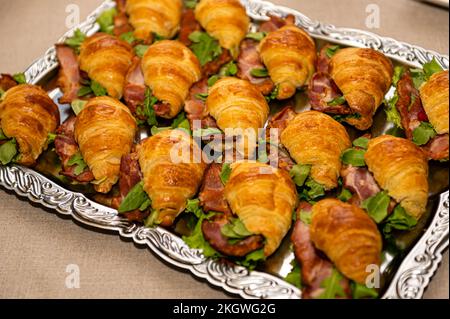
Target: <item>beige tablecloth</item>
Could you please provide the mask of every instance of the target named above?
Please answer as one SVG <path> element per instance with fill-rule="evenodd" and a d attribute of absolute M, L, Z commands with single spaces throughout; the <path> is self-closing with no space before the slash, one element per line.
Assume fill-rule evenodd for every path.
<path fill-rule="evenodd" d="M 117 235 L 94 231 L 19 198 L 1 189 L 0 194 L 0 297 L 9 298 L 225 298 L 226 294 L 184 272 L 172 268 L 147 250 L 120 239 Z M 312 18 L 337 25 L 366 29 L 367 5 L 378 4 L 380 11 L 380 28 L 371 31 L 448 54 L 449 18 L 448 11 L 409 0 L 273 0 L 273 2 L 291 7 L 299 10 Z M 23 70 L 35 59 L 44 53 L 66 30 L 66 6 L 71 3 L 80 5 L 82 20 L 103 0 L 0 0 L 0 71 L 13 73 Z M 426 298 L 448 298 L 448 252 L 442 264 L 426 293 Z M 66 285 L 68 265 L 78 265 L 80 273 L 80 289 L 68 289 Z"/>

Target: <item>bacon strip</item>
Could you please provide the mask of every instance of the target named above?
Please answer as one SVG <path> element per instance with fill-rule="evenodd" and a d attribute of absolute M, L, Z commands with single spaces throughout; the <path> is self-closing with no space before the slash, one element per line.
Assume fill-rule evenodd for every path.
<path fill-rule="evenodd" d="M 231 211 L 226 200 L 224 196 L 224 186 L 220 178 L 220 174 L 222 169 L 223 164 L 216 163 L 212 163 L 206 171 L 201 188 L 199 196 L 200 201 L 201 205 L 206 212 L 210 211 L 221 212 L 228 215 L 231 215 Z"/>
<path fill-rule="evenodd" d="M 328 103 L 343 95 L 332 78 L 329 72 L 329 67 L 330 59 L 327 54 L 327 49 L 332 45 L 327 45 L 320 51 L 316 66 L 317 71 L 313 76 L 310 81 L 308 89 L 308 96 L 310 100 L 311 108 L 316 111 L 342 115 L 354 113 L 347 103 L 341 105 L 331 106 Z"/>
<path fill-rule="evenodd" d="M 356 167 L 349 165 L 344 167 L 341 171 L 341 176 L 343 180 L 343 186 L 356 195 L 352 198 L 351 203 L 360 206 L 363 201 L 379 193 L 381 190 L 374 178 L 371 172 L 365 167 Z"/>
<path fill-rule="evenodd" d="M 191 46 L 192 42 L 189 38 L 190 34 L 196 31 L 201 31 L 201 27 L 200 23 L 196 20 L 195 15 L 195 13 L 193 9 L 189 9 L 185 10 L 182 16 L 180 27 L 179 37 L 179 41 L 186 45 L 187 46 Z"/>
<path fill-rule="evenodd" d="M 313 245 L 310 235 L 310 226 L 301 221 L 300 216 L 300 212 L 311 212 L 312 206 L 306 202 L 301 202 L 297 212 L 297 220 L 295 223 L 291 238 L 293 244 L 295 256 L 300 265 L 302 276 L 302 284 L 306 286 L 303 290 L 303 298 L 307 299 L 318 298 L 323 291 L 321 284 L 326 279 L 332 274 L 333 264 L 319 253 Z M 351 297 L 349 279 L 343 279 L 340 284 L 341 284 L 348 297 Z"/>
<path fill-rule="evenodd" d="M 56 44 L 56 52 L 60 67 L 58 76 L 57 85 L 62 91 L 64 95 L 59 99 L 59 103 L 66 104 L 70 103 L 78 97 L 78 92 L 81 86 L 80 81 L 81 77 L 80 76 L 79 65 L 77 57 L 74 51 L 69 47 L 63 44 Z"/>
<path fill-rule="evenodd" d="M 5 92 L 14 87 L 18 85 L 18 84 L 11 75 L 7 74 L 1 74 L 0 77 L 0 89 L 1 89 Z"/>
<path fill-rule="evenodd" d="M 266 130 L 266 140 L 271 142 L 267 144 L 267 148 L 268 158 L 270 163 L 278 163 L 278 168 L 283 169 L 289 172 L 295 164 L 293 160 L 290 157 L 288 151 L 283 148 L 281 144 L 280 138 L 283 131 L 287 126 L 290 120 L 292 120 L 296 115 L 296 113 L 293 106 L 291 106 L 292 101 L 288 101 L 285 107 L 279 112 L 272 117 L 269 121 L 268 126 Z M 271 134 L 272 130 L 278 130 L 278 140 L 271 140 Z"/>
<path fill-rule="evenodd" d="M 217 215 L 210 220 L 203 221 L 202 230 L 205 238 L 213 248 L 222 253 L 229 256 L 239 257 L 243 257 L 250 253 L 263 247 L 264 245 L 264 238 L 260 235 L 256 235 L 250 236 L 234 244 L 230 244 L 227 237 L 224 236 L 221 232 L 222 227 L 229 223 L 229 216 L 224 214 L 222 215 Z"/>
<path fill-rule="evenodd" d="M 116 8 L 118 12 L 114 19 L 114 28 L 113 32 L 115 36 L 119 36 L 125 33 L 133 31 L 133 29 L 129 22 L 128 17 L 126 11 L 126 0 L 115 0 L 116 4 Z"/>
<path fill-rule="evenodd" d="M 287 25 L 294 25 L 295 23 L 295 16 L 291 15 L 289 15 L 285 18 L 278 17 L 274 15 L 269 15 L 270 19 L 271 20 L 262 23 L 259 28 L 260 32 L 267 32 L 267 33 L 275 31 Z"/>
<path fill-rule="evenodd" d="M 238 66 L 239 70 L 237 76 L 241 79 L 249 81 L 256 86 L 257 86 L 263 95 L 267 95 L 271 93 L 275 86 L 273 82 L 270 77 L 261 78 L 257 78 L 251 75 L 251 71 L 254 69 L 260 69 L 265 67 L 261 60 L 258 50 L 259 42 L 255 40 L 250 39 L 246 39 L 241 43 L 240 50 L 240 54 L 238 58 Z"/>
<path fill-rule="evenodd" d="M 328 103 L 334 99 L 342 95 L 342 94 L 329 74 L 325 73 L 315 73 L 312 78 L 308 90 L 308 96 L 310 100 L 311 108 L 314 110 L 334 114 L 351 114 L 354 112 L 352 110 L 346 103 L 341 105 L 331 106 Z"/>
<path fill-rule="evenodd" d="M 423 148 L 426 152 L 429 158 L 433 160 L 445 160 L 449 158 L 449 134 L 442 134 L 444 135 L 439 135 L 434 138 L 426 145 Z"/>
<path fill-rule="evenodd" d="M 130 154 L 122 157 L 120 169 L 119 182 L 119 194 L 112 199 L 112 208 L 118 209 L 124 199 L 128 194 L 132 188 L 142 180 L 142 176 L 140 166 L 138 160 L 138 156 L 137 152 L 133 152 Z M 145 218 L 149 216 L 150 210 L 142 212 L 138 209 L 124 213 L 122 214 L 131 222 L 143 222 Z"/>
<path fill-rule="evenodd" d="M 146 88 L 145 86 L 144 75 L 141 68 L 141 59 L 138 57 L 134 57 L 130 68 L 127 74 L 124 89 L 124 99 L 128 107 L 132 113 L 134 115 L 140 119 L 145 120 L 144 118 L 140 118 L 136 113 L 137 107 L 143 104 L 145 99 L 145 94 Z"/>
<path fill-rule="evenodd" d="M 415 87 L 411 75 L 409 71 L 406 71 L 403 75 L 397 85 L 397 90 L 399 99 L 396 105 L 397 109 L 401 116 L 401 121 L 406 135 L 408 139 L 412 139 L 414 129 L 418 127 L 422 121 L 428 121 L 428 118 L 422 104 L 419 91 Z"/>
<path fill-rule="evenodd" d="M 217 128 L 217 124 L 215 120 L 210 116 L 208 114 L 205 101 L 197 98 L 198 94 L 206 94 L 208 91 L 208 85 L 207 80 L 205 77 L 204 79 L 196 83 L 191 87 L 189 95 L 185 103 L 184 109 L 192 127 L 194 127 L 194 121 L 201 121 L 201 128 Z"/>
<path fill-rule="evenodd" d="M 76 166 L 75 165 L 71 166 L 68 165 L 68 161 L 76 154 L 80 151 L 78 145 L 75 140 L 74 133 L 74 128 L 76 120 L 76 116 L 71 116 L 57 129 L 56 133 L 58 134 L 54 142 L 55 146 L 55 150 L 61 160 L 62 164 L 62 170 L 61 174 L 75 181 L 82 183 L 88 183 L 94 180 L 94 176 L 91 171 L 87 168 L 79 175 L 75 175 L 74 171 Z"/>
<path fill-rule="evenodd" d="M 224 65 L 232 61 L 233 59 L 229 50 L 223 49 L 222 48 L 222 52 L 220 56 L 214 60 L 210 62 L 209 62 L 202 67 L 202 74 L 204 78 L 208 78 L 213 75 L 217 74 Z"/>
<path fill-rule="evenodd" d="M 220 174 L 222 169 L 223 164 L 213 163 L 206 171 L 199 197 L 201 205 L 205 212 L 212 211 L 222 213 L 214 217 L 210 220 L 205 220 L 202 225 L 202 230 L 206 240 L 210 243 L 213 248 L 222 253 L 229 256 L 242 257 L 253 251 L 260 249 L 264 246 L 264 238 L 259 235 L 251 236 L 235 244 L 230 244 L 225 236 L 221 232 L 222 227 L 229 223 L 232 213 L 224 196 L 224 186 L 220 178 Z"/>

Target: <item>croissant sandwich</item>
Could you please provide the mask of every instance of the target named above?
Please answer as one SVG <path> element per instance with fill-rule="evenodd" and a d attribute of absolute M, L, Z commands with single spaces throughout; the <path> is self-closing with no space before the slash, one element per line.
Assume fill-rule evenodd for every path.
<path fill-rule="evenodd" d="M 173 38 L 179 29 L 183 4 L 181 0 L 127 0 L 126 5 L 126 11 L 129 16 L 129 21 L 135 30 L 134 34 L 137 39 L 146 40 L 152 37 L 152 32 L 167 39 Z"/>
<path fill-rule="evenodd" d="M 287 149 L 292 157 L 298 164 L 305 165 L 311 165 L 310 176 L 313 180 L 325 187 L 325 189 L 332 189 L 338 186 L 338 180 L 341 167 L 341 155 L 343 151 L 351 146 L 350 139 L 346 130 L 342 125 L 326 114 L 314 111 L 310 111 L 296 115 L 295 118 L 288 122 L 288 125 L 281 134 L 281 142 Z"/>
<path fill-rule="evenodd" d="M 267 101 L 258 89 L 248 81 L 242 80 L 235 78 L 227 77 L 218 81 L 210 88 L 209 95 L 206 102 L 207 110 L 209 113 L 217 122 L 218 127 L 223 130 L 228 129 L 248 129 L 252 130 L 256 137 L 258 133 L 258 129 L 263 128 L 269 114 L 269 107 Z M 246 139 L 246 134 L 243 140 L 244 153 L 247 155 L 252 153 L 251 150 L 250 139 Z"/>
<path fill-rule="evenodd" d="M 314 73 L 317 54 L 316 53 L 316 47 L 313 39 L 303 30 L 293 25 L 287 25 L 271 33 L 261 41 L 259 50 L 261 57 L 269 72 L 271 78 L 278 87 L 278 100 L 287 99 L 293 96 L 297 89 L 305 85 L 310 79 Z"/>
<path fill-rule="evenodd" d="M 41 154 L 48 146 L 48 137 L 49 133 L 54 133 L 60 122 L 60 114 L 57 106 L 42 88 L 33 85 L 23 84 L 11 88 L 7 91 L 0 102 L 0 132 L 3 136 L 0 140 L 0 147 L 6 139 L 10 139 L 8 144 L 11 148 L 16 147 L 15 151 L 10 149 L 8 159 L 2 157 L 3 164 L 14 161 L 21 165 L 30 166 L 34 165 Z M 10 157 L 14 154 L 14 159 Z"/>
<path fill-rule="evenodd" d="M 81 70 L 87 73 L 90 78 L 103 86 L 107 91 L 109 96 L 119 99 L 122 97 L 126 75 L 131 65 L 134 54 L 133 48 L 128 43 L 108 34 L 101 33 L 97 33 L 84 41 L 80 48 L 79 62 Z"/>
<path fill-rule="evenodd" d="M 160 101 L 169 105 L 166 114 L 160 114 L 165 118 L 173 118 L 180 112 L 189 93 L 189 90 L 194 83 L 200 80 L 201 76 L 201 68 L 198 60 L 191 50 L 180 42 L 176 41 L 165 40 L 156 43 L 148 49 L 142 60 L 142 68 L 145 79 L 145 84 L 151 88 L 154 96 Z"/>
<path fill-rule="evenodd" d="M 348 123 L 361 130 L 365 130 L 372 126 L 374 114 L 383 101 L 385 95 L 388 91 L 392 83 L 393 69 L 392 62 L 383 54 L 372 49 L 352 48 L 340 49 L 331 59 L 330 64 L 330 73 L 332 78 L 338 87 L 342 92 L 346 102 L 351 109 L 353 113 L 359 116 L 347 119 Z"/>
<path fill-rule="evenodd" d="M 195 13 L 196 18 L 207 32 L 213 37 L 219 40 L 220 45 L 224 48 L 236 53 L 241 42 L 245 38 L 250 26 L 250 20 L 245 9 L 242 5 L 239 0 L 201 0 L 199 4 L 196 6 Z"/>
<path fill-rule="evenodd" d="M 74 133 L 75 139 L 79 146 L 83 158 L 86 163 L 92 172 L 97 182 L 94 187 L 97 192 L 104 193 L 108 193 L 111 189 L 113 185 L 117 183 L 119 177 L 120 165 L 122 157 L 130 153 L 134 140 L 137 129 L 136 121 L 127 107 L 117 100 L 109 97 L 98 97 L 89 100 L 77 117 L 75 124 L 75 129 Z"/>
<path fill-rule="evenodd" d="M 426 210 L 428 195 L 428 163 L 425 153 L 417 146 L 409 140 L 388 135 L 384 135 L 370 140 L 367 151 L 365 154 L 365 161 L 368 168 L 381 188 L 387 191 L 390 196 L 405 209 L 408 214 L 416 219 L 420 218 Z"/>
<path fill-rule="evenodd" d="M 265 256 L 269 256 L 273 254 L 278 247 L 290 228 L 292 220 L 292 213 L 295 209 L 298 203 L 298 199 L 295 185 L 285 171 L 273 168 L 265 164 L 254 162 L 238 162 L 231 165 L 232 172 L 230 178 L 226 184 L 224 193 L 227 201 L 233 213 L 238 216 L 250 233 L 262 235 L 265 239 L 264 252 Z"/>
<path fill-rule="evenodd" d="M 426 112 L 430 122 L 433 126 L 438 134 L 449 134 L 449 71 L 447 70 L 435 74 L 430 77 L 429 81 L 424 84 L 420 89 L 420 95 Z"/>
<path fill-rule="evenodd" d="M 171 226 L 176 218 L 186 207 L 187 200 L 195 196 L 201 183 L 206 166 L 201 160 L 201 156 L 197 160 L 194 154 L 201 154 L 201 150 L 199 147 L 188 134 L 181 130 L 169 130 L 164 131 L 145 140 L 138 146 L 139 163 L 143 174 L 144 188 L 151 200 L 153 210 L 157 215 L 155 223 L 164 226 Z"/>
<path fill-rule="evenodd" d="M 367 271 L 367 266 L 372 265 L 380 266 L 381 260 L 382 239 L 376 224 L 368 215 L 365 211 L 354 205 L 349 204 L 333 199 L 326 199 L 314 204 L 312 211 L 312 218 L 310 232 L 312 240 L 316 248 L 324 252 L 336 266 L 342 274 L 360 284 L 365 284 L 367 276 L 371 273 Z"/>

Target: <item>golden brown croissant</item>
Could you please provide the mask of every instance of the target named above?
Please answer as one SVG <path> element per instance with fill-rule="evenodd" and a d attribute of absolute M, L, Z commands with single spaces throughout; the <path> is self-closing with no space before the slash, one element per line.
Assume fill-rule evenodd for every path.
<path fill-rule="evenodd" d="M 383 100 L 392 83 L 393 69 L 392 62 L 383 54 L 372 49 L 362 48 L 345 48 L 340 50 L 331 58 L 330 65 L 330 73 L 333 79 L 343 94 L 348 104 L 353 111 L 361 116 L 360 118 L 351 118 L 346 121 L 360 130 L 365 130 L 371 127 L 373 120 L 373 116 Z"/>
<path fill-rule="evenodd" d="M 207 165 L 200 158 L 196 158 L 194 154 L 201 154 L 201 150 L 199 147 L 187 133 L 181 130 L 169 130 L 164 131 L 145 140 L 138 146 L 139 163 L 144 177 L 144 189 L 149 196 L 152 202 L 152 209 L 158 213 L 156 223 L 165 226 L 171 226 L 178 215 L 185 209 L 187 200 L 191 199 L 197 192 L 200 185 Z M 183 154 L 178 153 L 181 150 L 185 150 Z"/>
<path fill-rule="evenodd" d="M 80 69 L 88 74 L 91 79 L 96 81 L 104 87 L 107 91 L 109 96 L 119 99 L 122 98 L 125 79 L 127 73 L 131 65 L 134 54 L 132 47 L 127 42 L 123 41 L 116 37 L 103 33 L 97 33 L 84 41 L 80 48 L 80 53 L 79 57 Z"/>
<path fill-rule="evenodd" d="M 292 120 L 281 134 L 281 142 L 288 150 L 291 156 L 298 164 L 307 165 L 311 165 L 311 169 L 310 176 L 317 182 L 321 184 L 327 189 L 332 189 L 338 186 L 338 179 L 341 167 L 341 155 L 343 151 L 351 147 L 351 142 L 346 130 L 342 125 L 326 114 L 315 111 L 310 111 L 299 114 Z"/>
<path fill-rule="evenodd" d="M 17 163 L 28 166 L 33 166 L 42 152 L 47 149 L 48 143 L 48 134 L 54 132 L 60 123 L 60 115 L 58 107 L 47 94 L 44 90 L 37 86 L 25 84 L 13 87 L 6 92 L 0 105 L 0 126 L 5 136 L 16 139 L 19 149 L 20 156 Z"/>
<path fill-rule="evenodd" d="M 438 134 L 442 134 L 449 133 L 449 71 L 447 70 L 432 75 L 428 82 L 425 83 L 420 89 L 420 95 L 426 112 L 430 122 L 433 126 Z"/>
<path fill-rule="evenodd" d="M 312 211 L 311 238 L 316 248 L 324 252 L 336 266 L 341 273 L 360 284 L 365 284 L 367 276 L 371 273 L 366 268 L 370 265 L 380 265 L 381 261 L 382 240 L 376 224 L 365 211 L 355 205 L 347 204 L 335 199 L 325 199 L 315 204 Z"/>
<path fill-rule="evenodd" d="M 254 162 L 238 162 L 231 165 L 232 171 L 230 178 L 225 187 L 225 197 L 229 204 L 231 209 L 241 220 L 249 231 L 255 234 L 260 234 L 264 236 L 266 240 L 264 251 L 265 255 L 269 256 L 274 253 L 287 233 L 291 225 L 292 219 L 292 213 L 295 209 L 298 203 L 298 198 L 296 188 L 288 173 L 283 170 L 277 169 L 265 164 Z"/>
<path fill-rule="evenodd" d="M 249 29 L 250 21 L 245 9 L 242 5 L 239 0 L 201 0 L 195 10 L 196 18 L 207 32 L 213 37 L 219 40 L 220 45 L 224 48 L 236 53 L 241 42 L 245 37 Z"/>
<path fill-rule="evenodd" d="M 74 134 L 84 160 L 92 172 L 98 184 L 93 186 L 97 192 L 104 193 L 108 193 L 114 184 L 118 181 L 121 161 L 122 157 L 130 153 L 134 140 L 137 128 L 136 121 L 127 107 L 117 100 L 109 97 L 99 97 L 90 99 L 83 109 L 78 115 L 75 124 L 75 129 Z"/>
<path fill-rule="evenodd" d="M 137 39 L 145 40 L 149 39 L 152 35 L 154 33 L 165 38 L 171 38 L 175 35 L 179 28 L 183 4 L 181 0 L 127 0 L 126 5 L 126 12 L 128 13 L 130 23 L 133 27 L 135 29 L 134 34 Z"/>
<path fill-rule="evenodd" d="M 428 197 L 428 163 L 425 153 L 417 146 L 409 140 L 388 135 L 384 135 L 371 140 L 368 145 L 368 149 L 365 155 L 365 160 L 369 169 L 373 174 L 375 179 L 382 189 L 386 190 L 390 196 L 398 202 L 406 211 L 410 215 L 417 219 L 421 217 L 425 211 Z"/>
<path fill-rule="evenodd" d="M 247 81 L 235 78 L 227 77 L 218 81 L 210 88 L 209 95 L 206 102 L 207 109 L 210 115 L 216 119 L 218 127 L 223 130 L 228 128 L 233 129 L 250 129 L 254 131 L 256 138 L 258 135 L 258 129 L 263 128 L 268 118 L 269 108 L 267 101 L 258 89 L 254 85 Z M 244 152 L 247 156 L 250 147 L 249 140 L 246 140 L 247 134 L 244 137 Z"/>
<path fill-rule="evenodd" d="M 292 97 L 295 93 L 297 89 L 305 85 L 310 79 L 315 71 L 315 64 L 317 55 L 314 40 L 303 30 L 293 25 L 289 25 L 271 33 L 261 41 L 259 50 L 261 57 L 269 72 L 271 78 L 278 87 L 278 99 L 287 99 Z"/>
<path fill-rule="evenodd" d="M 192 51 L 180 42 L 176 41 L 165 40 L 156 43 L 148 49 L 142 60 L 142 67 L 144 74 L 146 85 L 151 88 L 154 96 L 162 102 L 170 104 L 170 112 L 162 117 L 171 118 L 175 117 L 181 110 L 188 95 L 190 87 L 201 78 L 201 70 L 199 62 L 197 58 Z"/>

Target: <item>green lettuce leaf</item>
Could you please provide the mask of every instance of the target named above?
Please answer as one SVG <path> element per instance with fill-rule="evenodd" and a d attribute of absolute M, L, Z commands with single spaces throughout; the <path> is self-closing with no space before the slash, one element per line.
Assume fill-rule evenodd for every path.
<path fill-rule="evenodd" d="M 201 138 L 210 136 L 214 135 L 218 135 L 222 134 L 222 131 L 220 129 L 214 128 L 208 128 L 204 129 L 198 129 L 193 132 L 193 136 L 196 137 L 201 137 Z"/>
<path fill-rule="evenodd" d="M 331 59 L 341 48 L 339 45 L 334 45 L 336 46 L 331 46 L 326 49 L 326 53 L 327 57 Z"/>
<path fill-rule="evenodd" d="M 195 9 L 196 6 L 198 2 L 197 0 L 184 0 L 185 7 L 189 9 Z"/>
<path fill-rule="evenodd" d="M 367 149 L 369 141 L 371 141 L 367 138 L 365 137 L 362 137 L 358 138 L 353 141 L 353 145 L 356 147 L 359 147 L 363 149 Z"/>
<path fill-rule="evenodd" d="M 293 167 L 289 173 L 296 185 L 300 187 L 303 186 L 310 173 L 311 167 L 311 165 L 304 165 L 298 164 L 294 166 Z"/>
<path fill-rule="evenodd" d="M 141 211 L 145 210 L 151 205 L 151 201 L 148 195 L 145 191 L 143 187 L 145 182 L 141 181 L 132 188 L 127 195 L 123 200 L 118 210 L 119 213 L 123 213 L 131 211 L 142 208 Z"/>
<path fill-rule="evenodd" d="M 76 29 L 73 36 L 66 39 L 64 43 L 68 46 L 72 48 L 78 55 L 79 53 L 81 44 L 86 40 L 87 36 L 87 35 L 82 32 L 81 31 L 80 29 Z"/>
<path fill-rule="evenodd" d="M 190 46 L 192 50 L 199 60 L 201 65 L 203 66 L 209 62 L 211 62 L 222 54 L 222 49 L 220 46 L 218 41 L 209 35 L 205 32 L 195 31 L 188 38 L 194 43 Z"/>
<path fill-rule="evenodd" d="M 336 197 L 343 202 L 348 202 L 353 196 L 352 192 L 349 190 L 343 187 L 341 193 Z"/>
<path fill-rule="evenodd" d="M 289 274 L 285 277 L 285 281 L 300 289 L 302 289 L 302 282 L 301 269 L 299 264 L 295 258 L 294 258 L 291 263 L 292 268 Z"/>
<path fill-rule="evenodd" d="M 366 166 L 364 156 L 366 152 L 365 150 L 358 150 L 354 148 L 352 148 L 345 151 L 344 151 L 341 157 L 342 162 L 347 165 L 351 165 L 357 167 L 361 167 Z"/>
<path fill-rule="evenodd" d="M 230 239 L 237 239 L 241 240 L 253 235 L 254 234 L 250 232 L 239 218 L 231 218 L 229 223 L 225 225 L 221 228 L 221 234 Z"/>
<path fill-rule="evenodd" d="M 130 44 L 132 44 L 137 40 L 134 35 L 134 32 L 130 31 L 131 32 L 123 33 L 124 34 L 120 35 L 120 39 Z"/>
<path fill-rule="evenodd" d="M 399 205 L 397 205 L 392 214 L 388 218 L 383 228 L 383 233 L 386 237 L 390 237 L 393 230 L 409 230 L 415 227 L 418 221 L 413 217 L 408 214 L 404 208 Z"/>
<path fill-rule="evenodd" d="M 232 170 L 230 164 L 226 163 L 224 164 L 223 165 L 222 170 L 220 174 L 220 178 L 224 186 L 227 183 L 230 177 Z"/>
<path fill-rule="evenodd" d="M 419 146 L 427 144 L 430 140 L 436 136 L 437 134 L 434 128 L 430 123 L 426 122 L 421 122 L 421 123 L 413 132 L 413 142 Z"/>
<path fill-rule="evenodd" d="M 77 115 L 78 115 L 83 109 L 87 103 L 87 101 L 76 99 L 73 102 L 72 100 L 71 107 L 72 109 L 76 116 Z"/>
<path fill-rule="evenodd" d="M 252 72 L 250 72 L 253 77 L 260 78 L 264 78 L 269 76 L 269 73 L 267 69 L 265 68 L 255 68 L 250 71 Z"/>
<path fill-rule="evenodd" d="M 26 84 L 27 82 L 26 77 L 24 73 L 18 73 L 13 75 L 14 80 L 19 84 Z"/>
<path fill-rule="evenodd" d="M 383 191 L 367 199 L 362 202 L 361 207 L 365 209 L 368 213 L 371 218 L 377 223 L 381 223 L 388 215 L 388 208 L 391 200 L 389 196 L 386 191 Z"/>
<path fill-rule="evenodd" d="M 327 103 L 330 106 L 338 106 L 343 104 L 347 101 L 346 100 L 344 96 L 340 96 L 336 98 Z"/>
<path fill-rule="evenodd" d="M 118 12 L 115 8 L 111 8 L 111 9 L 105 11 L 98 17 L 96 22 L 99 24 L 100 28 L 100 32 L 102 32 L 107 33 L 112 35 L 113 34 L 114 26 L 114 19 Z"/>
<path fill-rule="evenodd" d="M 9 163 L 13 162 L 16 157 L 18 153 L 17 144 L 16 140 L 13 138 L 7 142 L 0 145 L 0 163 L 4 165 L 11 164 Z"/>
<path fill-rule="evenodd" d="M 355 282 L 352 282 L 351 286 L 353 299 L 374 299 L 378 298 L 378 291 L 374 288 L 369 288 L 365 285 L 360 284 Z"/>
<path fill-rule="evenodd" d="M 207 257 L 216 258 L 221 257 L 221 254 L 218 252 L 205 240 L 202 229 L 203 220 L 207 220 L 214 216 L 217 213 L 211 213 L 207 215 L 202 212 L 201 210 L 201 214 L 193 231 L 190 236 L 183 236 L 183 239 L 190 248 L 202 250 L 204 256 Z"/>
<path fill-rule="evenodd" d="M 140 45 L 135 46 L 134 50 L 137 56 L 141 58 L 144 56 L 150 46 L 148 45 L 138 44 Z"/>
<path fill-rule="evenodd" d="M 83 173 L 86 168 L 88 167 L 83 158 L 81 153 L 79 152 L 77 153 L 71 157 L 67 163 L 68 166 L 72 166 L 76 165 L 76 166 L 74 170 L 74 174 L 77 176 Z"/>
<path fill-rule="evenodd" d="M 341 298 L 345 298 L 346 296 L 345 292 L 341 284 L 341 282 L 344 278 L 342 274 L 340 274 L 340 272 L 334 268 L 331 275 L 327 278 L 321 283 L 321 287 L 325 289 L 324 290 L 323 292 L 319 297 L 319 299 L 335 299 L 341 297 Z"/>
<path fill-rule="evenodd" d="M 237 74 L 238 72 L 238 68 L 237 64 L 233 61 L 232 61 L 223 66 L 219 72 L 219 76 L 222 77 L 229 76 L 233 76 Z"/>
<path fill-rule="evenodd" d="M 253 252 L 247 255 L 246 255 L 244 259 L 239 259 L 235 261 L 236 263 L 237 264 L 247 268 L 247 269 L 251 270 L 255 269 L 258 264 L 266 260 L 266 256 L 264 255 L 264 251 L 265 250 L 261 249 Z"/>
<path fill-rule="evenodd" d="M 253 33 L 248 33 L 246 36 L 247 39 L 252 39 L 258 41 L 260 41 L 264 39 L 267 35 L 267 33 L 265 32 L 251 32 Z"/>

